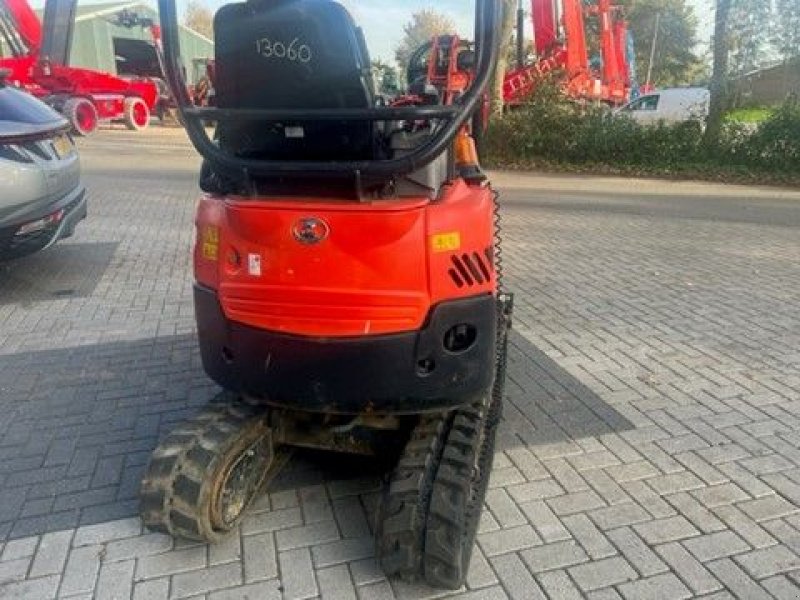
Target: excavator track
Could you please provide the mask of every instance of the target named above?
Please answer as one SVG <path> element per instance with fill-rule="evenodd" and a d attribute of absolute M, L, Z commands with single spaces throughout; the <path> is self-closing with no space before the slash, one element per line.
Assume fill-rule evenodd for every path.
<path fill-rule="evenodd" d="M 285 453 L 275 454 L 265 411 L 224 394 L 218 403 L 209 405 L 199 414 L 170 433 L 153 452 L 141 485 L 140 512 L 145 525 L 151 530 L 197 541 L 216 542 L 237 526 L 249 505 L 267 482 L 286 463 Z"/>
<path fill-rule="evenodd" d="M 496 433 L 501 417 L 511 305 L 510 301 L 499 313 L 495 384 L 481 400 L 449 413 L 423 417 L 415 428 L 398 464 L 385 486 L 376 529 L 377 552 L 385 573 L 409 581 L 423 580 L 434 587 L 457 589 L 464 584 L 470 562 L 481 511 L 485 498 L 493 459 Z"/>

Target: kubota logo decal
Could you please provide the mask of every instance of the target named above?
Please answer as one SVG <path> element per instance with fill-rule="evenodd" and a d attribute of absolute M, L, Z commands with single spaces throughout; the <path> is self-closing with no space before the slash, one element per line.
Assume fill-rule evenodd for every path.
<path fill-rule="evenodd" d="M 294 225 L 292 229 L 293 235 L 298 242 L 309 245 L 320 243 L 329 237 L 330 230 L 328 225 L 324 220 L 314 217 L 306 217 L 298 220 Z"/>

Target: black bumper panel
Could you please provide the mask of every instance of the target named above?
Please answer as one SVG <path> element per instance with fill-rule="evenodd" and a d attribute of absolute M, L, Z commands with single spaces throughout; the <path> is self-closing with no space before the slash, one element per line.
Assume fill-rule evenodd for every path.
<path fill-rule="evenodd" d="M 228 321 L 213 290 L 196 285 L 194 295 L 201 353 L 204 367 L 209 376 L 223 388 L 260 399 L 267 403 L 296 410 L 350 414 L 369 412 L 384 414 L 420 413 L 458 406 L 471 401 L 490 388 L 494 375 L 496 326 L 497 318 L 495 298 L 489 295 L 442 303 L 432 309 L 425 327 L 417 332 L 357 338 L 317 338 L 289 335 L 259 329 Z M 478 331 L 473 345 L 459 354 L 448 352 L 443 343 L 446 331 L 459 324 L 470 324 Z"/>
<path fill-rule="evenodd" d="M 18 217 L 13 224 L 0 228 L 0 260 L 19 258 L 45 249 L 62 239 L 69 237 L 73 234 L 78 223 L 87 217 L 87 206 L 86 193 L 84 187 L 78 187 L 69 194 L 35 211 L 27 213 Z M 59 223 L 29 234 L 18 236 L 14 235 L 21 225 L 40 219 L 63 208 L 64 214 Z"/>

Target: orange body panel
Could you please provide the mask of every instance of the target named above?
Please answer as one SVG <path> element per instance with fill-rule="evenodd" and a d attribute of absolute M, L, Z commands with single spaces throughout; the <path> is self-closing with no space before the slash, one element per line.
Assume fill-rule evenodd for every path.
<path fill-rule="evenodd" d="M 195 275 L 200 284 L 216 289 L 225 315 L 229 320 L 266 330 L 317 337 L 350 337 L 420 330 L 432 306 L 442 301 L 495 292 L 495 277 L 492 261 L 494 200 L 490 189 L 468 185 L 459 180 L 443 188 L 441 199 L 435 202 L 420 198 L 364 203 L 344 202 L 336 199 L 292 200 L 205 196 L 200 201 L 197 217 L 198 239 L 195 250 Z M 298 225 L 308 218 L 318 224 L 324 238 L 314 244 L 299 240 L 296 234 Z M 209 226 L 217 250 L 204 248 Z"/>

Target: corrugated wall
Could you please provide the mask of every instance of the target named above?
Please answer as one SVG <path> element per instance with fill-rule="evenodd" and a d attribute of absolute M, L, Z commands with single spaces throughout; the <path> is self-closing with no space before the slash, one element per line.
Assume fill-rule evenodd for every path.
<path fill-rule="evenodd" d="M 136 27 L 129 29 L 118 26 L 111 22 L 112 15 L 95 17 L 77 22 L 73 38 L 73 45 L 71 53 L 71 64 L 116 74 L 116 65 L 113 42 L 113 38 L 122 38 L 152 41 L 149 30 Z M 193 73 L 192 60 L 196 58 L 213 58 L 214 52 L 213 43 L 183 27 L 180 32 L 181 53 L 186 69 L 187 77 L 191 78 Z M 137 8 L 138 14 L 156 17 L 156 12 Z"/>

